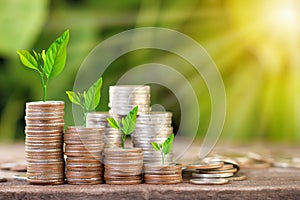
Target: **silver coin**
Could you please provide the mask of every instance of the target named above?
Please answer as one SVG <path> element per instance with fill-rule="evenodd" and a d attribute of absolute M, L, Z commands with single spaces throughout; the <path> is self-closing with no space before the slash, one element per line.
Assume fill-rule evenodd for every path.
<path fill-rule="evenodd" d="M 21 181 L 26 181 L 27 179 L 26 173 L 21 173 L 23 174 L 19 174 L 13 175 L 13 179 Z"/>
<path fill-rule="evenodd" d="M 211 174 L 215 174 L 230 173 L 236 173 L 238 171 L 237 168 L 232 168 L 234 169 L 220 170 L 217 169 L 213 170 L 198 170 L 198 173 Z"/>
<path fill-rule="evenodd" d="M 233 173 L 229 173 L 213 174 L 208 174 L 200 173 L 202 174 L 198 173 L 194 173 L 193 172 L 192 177 L 197 178 L 224 178 L 231 177 L 235 174 Z"/>
<path fill-rule="evenodd" d="M 197 179 L 190 179 L 189 182 L 193 184 L 202 185 L 218 185 L 225 184 L 229 182 L 229 180 L 220 178 L 201 178 Z"/>

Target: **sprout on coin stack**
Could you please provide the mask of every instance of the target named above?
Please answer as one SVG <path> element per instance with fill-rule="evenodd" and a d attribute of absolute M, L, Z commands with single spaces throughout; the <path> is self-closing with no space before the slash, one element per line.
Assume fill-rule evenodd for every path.
<path fill-rule="evenodd" d="M 155 150 L 160 152 L 162 161 L 161 165 L 155 164 L 149 164 L 151 163 L 144 164 L 144 177 L 145 183 L 152 184 L 174 184 L 181 183 L 182 181 L 182 165 L 180 164 L 169 164 L 165 165 L 164 160 L 165 156 L 171 152 L 172 150 L 172 145 L 174 138 L 174 134 L 171 134 L 164 142 L 160 144 L 155 142 L 151 142 L 152 145 Z"/>
<path fill-rule="evenodd" d="M 174 134 L 170 134 L 172 135 L 170 136 L 161 144 L 155 142 L 151 142 L 151 144 L 155 150 L 160 152 L 162 161 L 162 165 L 166 164 L 165 163 L 165 156 L 169 154 L 172 150 L 172 145 L 174 138 Z"/>
<path fill-rule="evenodd" d="M 138 184 L 142 182 L 143 153 L 141 148 L 125 148 L 125 144 L 126 136 L 130 135 L 134 131 L 136 124 L 136 118 L 138 111 L 138 106 L 135 106 L 126 116 L 119 120 L 112 118 L 107 119 L 111 127 L 121 131 L 122 135 L 122 148 L 109 148 L 104 150 L 104 154 L 105 158 L 104 160 L 105 168 L 104 178 L 107 184 Z"/>
<path fill-rule="evenodd" d="M 44 50 L 40 53 L 33 51 L 33 56 L 29 51 L 23 50 L 18 50 L 17 52 L 23 65 L 38 72 L 41 78 L 43 89 L 43 101 L 39 102 L 26 102 L 26 123 L 25 132 L 26 136 L 25 141 L 25 145 L 27 165 L 27 180 L 33 184 L 60 184 L 64 183 L 64 166 L 62 146 L 62 139 L 64 124 L 64 102 L 60 101 L 47 101 L 47 88 L 49 80 L 60 74 L 64 68 L 66 60 L 66 51 L 69 38 L 69 30 L 66 30 L 63 34 L 54 41 L 46 51 Z"/>
<path fill-rule="evenodd" d="M 173 134 L 173 128 L 171 124 L 172 122 L 172 112 L 151 112 L 146 114 L 141 114 L 137 117 L 137 121 L 136 128 L 132 135 L 133 146 L 138 147 L 143 149 L 144 157 L 144 163 L 149 163 L 153 164 L 154 163 L 158 164 L 161 163 L 161 153 L 155 150 L 151 144 L 151 142 L 162 143 L 169 137 Z M 163 156 L 164 164 L 168 164 L 173 162 L 173 153 L 169 152 L 168 154 Z"/>
<path fill-rule="evenodd" d="M 126 117 L 121 119 L 121 121 L 117 119 L 111 118 L 107 118 L 108 121 L 110 126 L 115 129 L 119 130 L 122 134 L 122 147 L 124 150 L 124 146 L 127 135 L 128 136 L 133 132 L 136 126 L 136 119 L 138 110 L 138 106 L 135 106 L 128 114 Z"/>
<path fill-rule="evenodd" d="M 102 165 L 102 153 L 104 145 L 103 140 L 103 135 L 104 127 L 92 128 L 77 126 L 72 127 L 68 127 L 66 131 L 64 140 L 65 144 L 66 166 L 66 173 L 65 171 L 67 182 L 70 184 L 97 184 L 102 183 L 103 168 Z M 98 105 L 100 101 L 101 96 L 102 78 L 100 78 L 87 90 L 82 93 L 69 91 L 66 92 L 71 102 L 78 105 L 82 107 L 84 114 L 83 120 L 86 121 L 86 113 L 91 111 L 95 109 Z"/>

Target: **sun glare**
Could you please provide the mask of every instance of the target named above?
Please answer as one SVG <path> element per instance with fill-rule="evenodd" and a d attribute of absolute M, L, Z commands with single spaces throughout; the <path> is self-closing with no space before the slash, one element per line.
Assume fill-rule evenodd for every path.
<path fill-rule="evenodd" d="M 276 17 L 277 17 L 277 20 L 284 26 L 289 26 L 293 27 L 298 25 L 298 14 L 295 7 L 293 7 L 290 5 L 282 8 L 280 8 L 280 9 Z"/>
<path fill-rule="evenodd" d="M 266 13 L 268 17 L 267 19 L 271 29 L 277 29 L 277 31 L 290 32 L 298 31 L 300 23 L 300 18 L 299 14 L 300 10 L 298 10 L 297 4 L 293 1 L 282 1 L 282 3 L 268 8 L 267 13 Z"/>

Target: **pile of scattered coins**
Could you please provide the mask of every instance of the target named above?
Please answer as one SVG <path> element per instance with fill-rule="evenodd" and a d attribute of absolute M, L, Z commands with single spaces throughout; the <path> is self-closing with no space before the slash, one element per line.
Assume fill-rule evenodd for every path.
<path fill-rule="evenodd" d="M 180 164 L 162 165 L 144 164 L 144 179 L 145 183 L 150 184 L 174 184 L 181 183 L 182 181 L 182 165 Z"/>
<path fill-rule="evenodd" d="M 49 102 L 34 102 L 26 103 L 26 114 L 25 118 L 26 122 L 25 132 L 26 136 L 25 140 L 25 144 L 27 167 L 27 180 L 33 184 L 60 184 L 64 183 L 64 171 L 63 148 L 63 143 L 64 113 L 64 102 L 54 101 Z"/>
<path fill-rule="evenodd" d="M 104 179 L 107 184 L 138 184 L 142 183 L 143 156 L 142 149 L 138 148 L 127 148 L 123 149 L 119 148 L 108 148 L 104 150 L 104 167 L 105 165 Z"/>
<path fill-rule="evenodd" d="M 222 160 L 218 158 L 207 158 L 202 161 L 197 163 L 187 165 L 185 169 L 183 170 L 183 174 L 184 178 L 189 180 L 190 183 L 195 184 L 225 184 L 232 180 L 232 181 L 245 180 L 246 176 L 237 174 L 240 168 L 236 162 L 232 160 L 226 159 L 228 160 Z"/>
<path fill-rule="evenodd" d="M 66 179 L 69 184 L 98 184 L 103 182 L 102 177 L 103 173 L 102 160 L 102 152 L 104 145 L 102 140 L 103 134 L 103 129 L 101 128 L 70 127 L 67 128 L 64 138 L 65 142 L 65 155 L 67 156 L 66 161 Z"/>

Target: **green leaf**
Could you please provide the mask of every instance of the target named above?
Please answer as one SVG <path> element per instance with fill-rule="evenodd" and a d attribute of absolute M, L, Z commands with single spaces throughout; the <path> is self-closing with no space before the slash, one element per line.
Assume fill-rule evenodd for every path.
<path fill-rule="evenodd" d="M 69 30 L 66 30 L 65 32 L 52 43 L 46 52 L 45 59 L 45 73 L 48 79 L 52 78 L 60 74 L 64 68 L 67 54 L 66 49 L 69 39 Z"/>
<path fill-rule="evenodd" d="M 133 108 L 128 114 L 125 118 L 126 119 L 122 118 L 123 129 L 122 129 L 124 133 L 124 134 L 129 135 L 133 132 L 136 126 L 136 116 L 138 111 L 138 107 L 137 106 Z"/>
<path fill-rule="evenodd" d="M 122 119 L 123 128 L 122 130 L 124 134 L 129 135 L 134 131 L 136 123 L 134 123 L 134 122 L 130 117 L 129 115 L 127 116 L 126 117 Z"/>
<path fill-rule="evenodd" d="M 113 118 L 107 118 L 107 120 L 112 128 L 119 129 L 120 128 L 118 122 Z"/>
<path fill-rule="evenodd" d="M 162 148 L 165 155 L 169 154 L 172 150 L 172 145 L 174 138 L 174 134 L 171 135 L 166 139 L 162 145 Z"/>
<path fill-rule="evenodd" d="M 152 147 L 157 151 L 161 151 L 161 148 L 159 144 L 155 142 L 151 142 Z"/>
<path fill-rule="evenodd" d="M 100 101 L 101 96 L 102 78 L 101 76 L 98 80 L 90 87 L 86 93 L 84 101 L 85 101 L 85 107 L 87 111 L 91 111 L 95 109 L 98 105 Z"/>
<path fill-rule="evenodd" d="M 75 93 L 76 92 L 70 91 L 66 91 L 66 95 L 67 94 L 70 101 L 75 104 L 80 105 L 81 105 L 81 101 L 80 96 Z"/>
<path fill-rule="evenodd" d="M 35 50 L 33 50 L 34 56 L 35 56 L 35 60 L 38 61 L 39 59 L 39 57 L 38 52 L 37 54 Z"/>
<path fill-rule="evenodd" d="M 45 50 L 42 50 L 41 56 L 44 63 L 46 62 L 46 55 Z"/>
<path fill-rule="evenodd" d="M 136 123 L 136 118 L 138 111 L 138 106 L 135 106 L 129 113 L 130 116 L 133 122 Z"/>
<path fill-rule="evenodd" d="M 18 50 L 17 53 L 18 54 L 23 65 L 29 68 L 39 71 L 38 67 L 38 63 L 36 59 L 26 50 Z"/>

